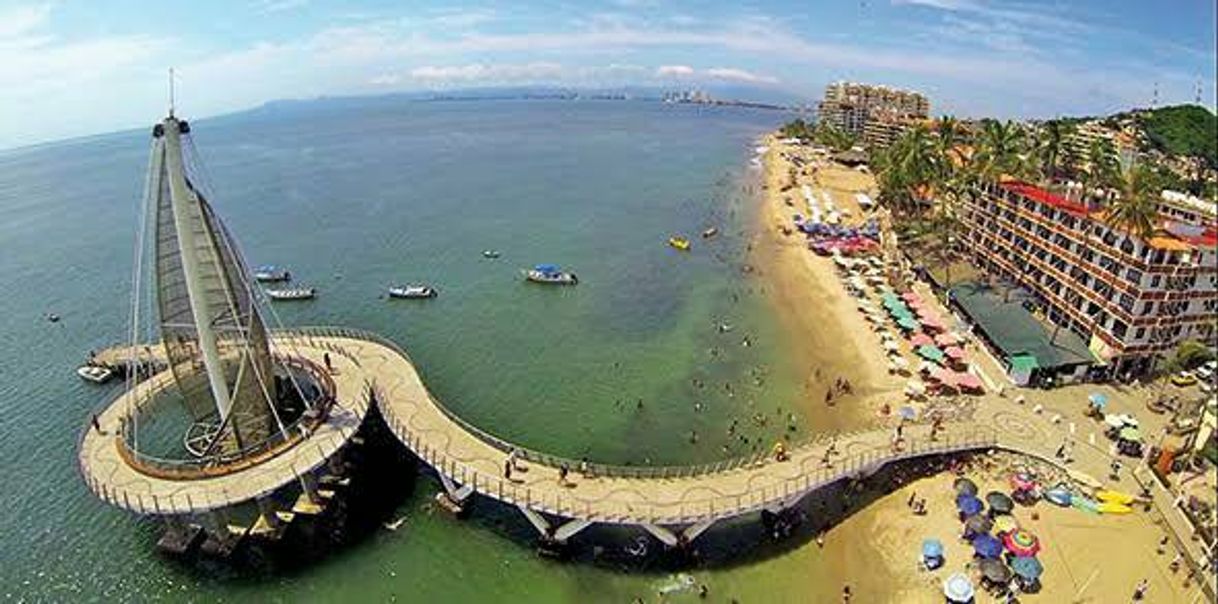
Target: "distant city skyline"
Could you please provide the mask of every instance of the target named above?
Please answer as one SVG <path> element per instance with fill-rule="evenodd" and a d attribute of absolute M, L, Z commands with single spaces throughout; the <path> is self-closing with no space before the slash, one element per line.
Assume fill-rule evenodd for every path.
<path fill-rule="evenodd" d="M 180 112 L 195 118 L 252 108 L 272 100 L 501 86 L 559 86 L 585 88 L 640 86 L 672 89 L 740 85 L 813 103 L 829 82 L 844 79 L 922 90 L 931 100 L 932 113 L 1012 118 L 1097 114 L 1150 104 L 1157 88 L 1159 105 L 1195 102 L 1198 84 L 1203 105 L 1215 106 L 1215 4 L 1208 0 L 1183 0 L 1165 8 L 1146 2 L 1090 0 L 1064 5 L 1056 2 L 976 0 L 859 0 L 816 6 L 793 2 L 726 3 L 620 0 L 598 3 L 539 2 L 523 7 L 492 3 L 455 7 L 442 2 L 419 2 L 407 7 L 389 1 L 363 2 L 356 7 L 328 0 L 233 0 L 204 3 L 116 1 L 101 10 L 89 3 L 0 2 L 0 149 L 151 124 L 165 110 L 167 68 L 176 68 Z"/>

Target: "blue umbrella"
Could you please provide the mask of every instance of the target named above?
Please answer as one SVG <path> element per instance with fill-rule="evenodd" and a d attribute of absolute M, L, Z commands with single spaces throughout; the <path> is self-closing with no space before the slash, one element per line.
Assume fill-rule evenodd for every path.
<path fill-rule="evenodd" d="M 975 595 L 975 589 L 967 575 L 960 573 L 956 573 L 948 578 L 944 583 L 944 594 L 950 602 L 957 603 L 964 603 L 974 601 Z"/>
<path fill-rule="evenodd" d="M 1094 392 L 1089 395 L 1089 400 L 1092 405 L 1097 408 L 1102 409 L 1106 406 L 1108 400 L 1105 394 L 1098 392 Z"/>
<path fill-rule="evenodd" d="M 917 412 L 913 407 L 909 406 L 902 406 L 898 411 L 899 416 L 903 419 L 908 420 L 912 420 L 916 418 Z"/>
<path fill-rule="evenodd" d="M 937 539 L 929 538 L 922 541 L 922 554 L 924 557 L 933 558 L 942 557 L 943 553 L 943 545 L 941 541 Z"/>
<path fill-rule="evenodd" d="M 1004 548 L 1001 541 L 989 534 L 980 534 L 973 539 L 973 546 L 976 554 L 984 558 L 996 558 L 1000 556 Z"/>
<path fill-rule="evenodd" d="M 1043 572 L 1043 566 L 1036 557 L 1016 557 L 1010 562 L 1009 566 L 1014 573 L 1022 578 L 1029 580 L 1037 580 Z"/>
<path fill-rule="evenodd" d="M 969 516 L 980 513 L 983 509 L 983 505 L 980 499 L 973 495 L 963 494 L 957 496 L 956 503 L 958 510 L 966 516 Z"/>

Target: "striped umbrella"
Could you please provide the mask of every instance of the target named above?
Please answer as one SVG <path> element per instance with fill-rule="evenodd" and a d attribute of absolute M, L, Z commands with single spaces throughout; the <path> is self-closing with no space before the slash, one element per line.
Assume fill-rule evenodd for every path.
<path fill-rule="evenodd" d="M 1027 557 L 1035 556 L 1040 550 L 1040 543 L 1036 536 L 1024 529 L 1019 529 L 1007 533 L 1003 535 L 1003 543 L 1010 552 L 1016 556 Z"/>

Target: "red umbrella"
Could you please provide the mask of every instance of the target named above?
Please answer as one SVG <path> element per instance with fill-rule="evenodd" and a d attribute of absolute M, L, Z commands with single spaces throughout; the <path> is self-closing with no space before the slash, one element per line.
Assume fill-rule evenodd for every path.
<path fill-rule="evenodd" d="M 1024 557 L 1029 557 L 1034 556 L 1039 552 L 1041 548 L 1039 540 L 1036 536 L 1024 529 L 1018 529 L 1003 534 L 1002 539 L 1005 546 L 1010 552 L 1017 556 Z"/>
<path fill-rule="evenodd" d="M 909 291 L 901 295 L 903 300 L 909 303 L 916 303 L 920 304 L 922 301 L 920 295 L 913 291 Z"/>
<path fill-rule="evenodd" d="M 970 373 L 963 372 L 955 375 L 954 378 L 956 384 L 961 388 L 972 391 L 984 390 L 980 378 Z"/>
<path fill-rule="evenodd" d="M 963 350 L 957 346 L 948 346 L 944 351 L 945 355 L 949 358 L 956 360 L 962 360 L 965 354 Z"/>
<path fill-rule="evenodd" d="M 1012 488 L 1018 491 L 1027 490 L 1031 490 L 1035 488 L 1037 484 L 1034 478 L 1028 474 L 1024 473 L 1016 473 L 1011 476 L 1010 481 Z"/>
<path fill-rule="evenodd" d="M 925 345 L 930 346 L 934 346 L 934 340 L 927 334 L 920 332 L 911 337 L 910 344 L 915 348 Z"/>

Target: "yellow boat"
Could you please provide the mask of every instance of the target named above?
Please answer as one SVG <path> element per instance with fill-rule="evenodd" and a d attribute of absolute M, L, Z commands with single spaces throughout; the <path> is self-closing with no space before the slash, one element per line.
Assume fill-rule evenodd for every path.
<path fill-rule="evenodd" d="M 1103 502 L 1096 506 L 1096 511 L 1102 514 L 1127 514 L 1133 512 L 1132 508 L 1126 505 L 1110 502 Z"/>
<path fill-rule="evenodd" d="M 1134 496 L 1126 493 L 1108 490 L 1101 490 L 1096 493 L 1097 499 L 1105 503 L 1111 503 L 1119 505 L 1127 505 L 1131 503 L 1135 500 Z"/>
<path fill-rule="evenodd" d="M 684 237 L 674 236 L 668 239 L 668 244 L 674 248 L 683 251 L 687 251 L 690 249 L 691 245 L 690 241 Z"/>

